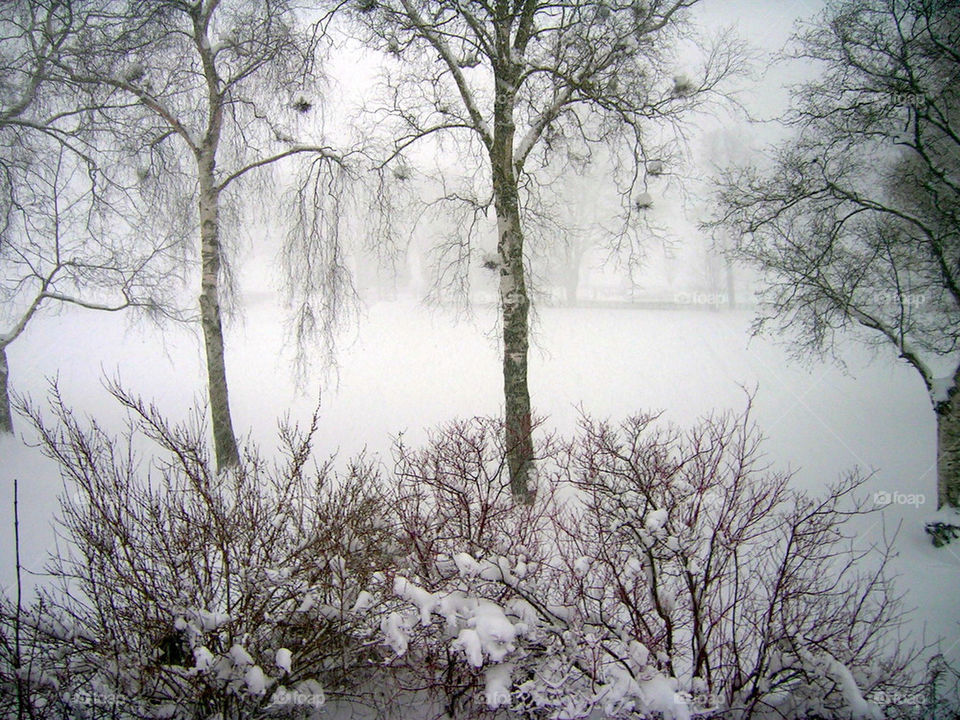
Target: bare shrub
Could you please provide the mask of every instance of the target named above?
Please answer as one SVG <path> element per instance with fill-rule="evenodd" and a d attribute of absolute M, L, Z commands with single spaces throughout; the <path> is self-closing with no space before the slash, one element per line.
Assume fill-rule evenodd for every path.
<path fill-rule="evenodd" d="M 385 615 L 381 629 L 395 656 L 391 664 L 398 687 L 423 698 L 433 716 L 480 717 L 509 702 L 510 665 L 502 662 L 522 644 L 523 616 L 529 614 L 520 585 L 525 577 L 528 584 L 550 555 L 550 513 L 554 508 L 555 463 L 549 461 L 559 446 L 548 436 L 538 443 L 536 491 L 528 504 L 512 498 L 503 420 L 477 418 L 448 424 L 432 435 L 426 447 L 418 452 L 397 444 L 394 498 L 401 555 L 394 574 L 387 579 Z M 440 614 L 446 621 L 434 622 Z"/>
<path fill-rule="evenodd" d="M 49 628 L 43 641 L 50 679 L 65 713 L 91 717 L 252 717 L 279 709 L 295 715 L 313 712 L 331 696 L 362 679 L 378 650 L 365 614 L 374 610 L 363 588 L 385 566 L 392 533 L 374 467 L 360 459 L 342 475 L 333 471 L 331 462 L 313 463 L 311 449 L 317 417 L 305 431 L 281 427 L 281 461 L 268 462 L 249 449 L 235 469 L 216 473 L 201 425 L 170 427 L 154 408 L 112 386 L 111 392 L 131 413 L 125 438 L 117 440 L 94 422 L 84 427 L 53 388 L 54 425 L 27 403 L 24 407 L 41 438 L 44 452 L 59 463 L 66 489 L 58 515 L 66 542 L 49 567 L 56 585 L 46 591 L 35 618 L 38 628 Z M 147 462 L 136 451 L 147 440 L 156 454 Z"/>
<path fill-rule="evenodd" d="M 638 416 L 616 426 L 584 418 L 579 436 L 564 445 L 551 441 L 538 463 L 538 492 L 535 506 L 511 505 L 499 424 L 486 420 L 448 425 L 419 454 L 400 449 L 396 498 L 404 560 L 392 581 L 395 606 L 387 608 L 381 631 L 398 656 L 394 663 L 408 687 L 431 695 L 437 716 L 477 717 L 509 710 L 523 717 L 587 718 L 601 712 L 607 717 L 664 717 L 793 718 L 882 717 L 868 693 L 902 691 L 911 654 L 896 651 L 902 608 L 883 570 L 890 548 L 856 549 L 848 523 L 866 512 L 855 494 L 865 480 L 851 473 L 816 499 L 789 488 L 789 475 L 769 471 L 761 461 L 759 435 L 749 421 L 749 408 L 741 415 L 712 415 L 687 432 L 663 425 L 655 415 Z"/>
<path fill-rule="evenodd" d="M 570 446 L 565 472 L 582 501 L 560 521 L 569 569 L 564 602 L 578 609 L 584 645 L 600 644 L 604 650 L 592 674 L 607 681 L 607 713 L 644 706 L 655 694 L 649 686 L 651 676 L 666 677 L 675 689 L 674 705 L 728 717 L 881 717 L 864 696 L 873 689 L 901 688 L 911 653 L 897 654 L 902 605 L 884 571 L 890 548 L 856 548 L 849 521 L 868 512 L 855 494 L 865 480 L 853 473 L 828 487 L 823 497 L 812 497 L 790 488 L 788 475 L 764 468 L 758 433 L 749 421 L 749 407 L 739 418 L 728 414 L 709 417 L 687 432 L 657 424 L 655 415 L 635 416 L 617 427 L 584 419 L 581 436 Z"/>
<path fill-rule="evenodd" d="M 529 503 L 516 501 L 511 491 L 503 421 L 482 418 L 445 425 L 418 451 L 397 443 L 393 477 L 381 478 L 369 462 L 356 461 L 342 474 L 310 460 L 316 421 L 303 433 L 284 427 L 282 460 L 271 464 L 249 450 L 238 467 L 215 474 L 201 427 L 169 427 L 154 410 L 113 387 L 114 396 L 130 410 L 130 428 L 120 442 L 93 423 L 85 428 L 53 392 L 54 426 L 26 406 L 47 453 L 59 463 L 68 489 L 59 512 L 66 541 L 49 568 L 56 582 L 33 608 L 0 606 L 0 684 L 28 701 L 29 717 L 251 717 L 332 715 L 400 717 L 650 718 L 948 718 L 953 670 L 933 667 L 923 684 L 911 684 L 912 650 L 901 650 L 902 605 L 884 571 L 891 547 L 859 548 L 852 529 L 867 512 L 857 495 L 864 478 L 851 473 L 816 498 L 791 488 L 789 475 L 768 469 L 749 413 L 711 415 L 686 432 L 663 423 L 657 415 L 639 415 L 616 425 L 584 418 L 574 439 L 537 438 L 536 491 Z M 156 452 L 146 461 L 136 451 L 147 440 Z"/>

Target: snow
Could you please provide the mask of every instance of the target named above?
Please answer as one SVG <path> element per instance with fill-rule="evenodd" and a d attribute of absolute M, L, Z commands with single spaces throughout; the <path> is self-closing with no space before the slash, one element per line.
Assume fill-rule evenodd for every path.
<path fill-rule="evenodd" d="M 821 662 L 826 668 L 827 672 L 836 682 L 839 687 L 851 717 L 855 720 L 883 720 L 883 715 L 879 709 L 865 700 L 858 686 L 849 669 L 833 657 L 823 656 Z"/>
<path fill-rule="evenodd" d="M 471 577 L 479 575 L 481 568 L 477 561 L 468 553 L 463 552 L 452 555 L 453 560 L 461 577 Z"/>
<path fill-rule="evenodd" d="M 296 611 L 300 613 L 305 613 L 310 611 L 316 604 L 316 599 L 313 593 L 306 593 L 303 598 Z"/>
<path fill-rule="evenodd" d="M 238 644 L 234 644 L 230 649 L 229 656 L 233 663 L 238 666 L 247 665 L 253 665 L 254 661 L 252 657 L 242 645 Z"/>
<path fill-rule="evenodd" d="M 405 655 L 408 646 L 409 639 L 404 626 L 403 620 L 400 614 L 396 612 L 392 612 L 381 622 L 381 630 L 385 637 L 387 643 L 398 656 Z"/>
<path fill-rule="evenodd" d="M 432 594 L 403 577 L 398 575 L 395 579 L 394 584 L 394 593 L 398 596 L 412 603 L 418 607 L 420 614 L 420 622 L 424 625 L 429 625 L 432 621 L 431 615 L 439 600 Z"/>
<path fill-rule="evenodd" d="M 291 673 L 292 658 L 292 654 L 290 650 L 286 648 L 281 648 L 276 651 L 275 662 L 278 668 L 287 674 Z"/>
<path fill-rule="evenodd" d="M 658 673 L 652 678 L 638 682 L 638 694 L 644 707 L 647 712 L 658 712 L 663 713 L 665 717 L 675 718 L 675 720 L 690 720 L 690 710 L 686 705 L 678 701 L 677 687 L 675 681 Z"/>
<path fill-rule="evenodd" d="M 214 657 L 211 651 L 206 646 L 199 646 L 193 649 L 193 653 L 195 662 L 195 670 L 198 672 L 202 672 L 208 669 L 213 665 Z"/>
<path fill-rule="evenodd" d="M 485 697 L 488 707 L 492 709 L 510 705 L 510 698 L 511 676 L 514 666 L 508 662 L 487 667 L 484 674 L 485 690 Z"/>
<path fill-rule="evenodd" d="M 216 630 L 232 620 L 229 615 L 225 613 L 204 611 L 200 611 L 197 615 L 205 632 L 208 632 Z"/>
<path fill-rule="evenodd" d="M 630 556 L 624 564 L 622 572 L 624 580 L 628 581 L 644 575 L 644 564 L 642 560 L 635 556 Z"/>
<path fill-rule="evenodd" d="M 934 509 L 935 423 L 928 396 L 917 374 L 888 356 L 845 346 L 846 371 L 829 364 L 796 365 L 768 339 L 748 340 L 750 312 L 657 311 L 540 307 L 530 357 L 531 394 L 536 409 L 558 433 L 571 433 L 578 420 L 577 404 L 596 416 L 617 419 L 640 410 L 665 408 L 665 419 L 687 426 L 712 408 L 743 408 L 743 387 L 757 387 L 753 417 L 766 435 L 765 462 L 795 471 L 792 486 L 815 492 L 853 466 L 876 471 L 864 490 L 868 498 L 878 490 L 926 495 L 926 505 L 891 504 L 857 529 L 865 547 L 902 523 L 891 570 L 900 575 L 895 589 L 907 593 L 906 604 L 917 608 L 904 630 L 920 637 L 949 639 L 941 645 L 951 663 L 960 663 L 960 646 L 952 645 L 960 615 L 960 561 L 954 553 L 934 549 L 922 527 Z M 400 431 L 411 448 L 424 441 L 426 430 L 455 416 L 498 414 L 502 402 L 500 368 L 493 308 L 477 308 L 473 320 L 457 324 L 446 310 L 428 311 L 407 300 L 371 305 L 357 333 L 342 347 L 338 385 L 313 375 L 304 391 L 290 381 L 277 308 L 260 296 L 251 302 L 245 324 L 227 327 L 227 364 L 238 431 L 269 448 L 275 447 L 276 418 L 289 408 L 292 420 L 305 420 L 312 411 L 319 386 L 323 385 L 318 450 L 347 458 L 364 448 L 387 459 L 390 441 Z M 115 374 L 175 420 L 203 400 L 202 346 L 189 330 L 169 328 L 162 337 L 150 328 L 126 329 L 111 316 L 67 311 L 57 317 L 44 318 L 8 348 L 14 388 L 42 401 L 46 377 L 58 373 L 66 402 L 117 430 L 124 416 L 99 385 L 102 373 Z M 0 526 L 12 528 L 12 479 L 20 478 L 22 561 L 27 570 L 41 571 L 54 536 L 51 520 L 61 486 L 56 467 L 16 437 L 0 437 Z M 411 603 L 413 614 L 392 613 L 382 622 L 383 640 L 398 656 L 407 652 L 411 625 L 430 622 L 435 612 L 453 624 L 450 643 L 464 627 L 475 632 L 485 654 L 483 637 L 467 595 L 439 597 L 404 579 L 396 596 Z M 508 648 L 527 623 L 518 604 L 501 611 L 505 642 L 486 640 L 497 656 L 510 660 Z M 502 558 L 461 558 L 469 583 L 483 579 L 471 572 L 502 572 Z M 0 543 L 0 572 L 6 589 L 12 587 L 12 543 Z M 221 659 L 202 646 L 193 649 L 197 665 L 218 673 Z M 641 560 L 626 557 L 623 575 L 643 577 Z M 513 576 L 528 577 L 525 559 L 514 558 Z M 204 628 L 219 623 L 212 609 L 196 623 Z M 237 661 L 231 650 L 225 666 L 251 667 L 254 659 Z M 304 612 L 317 600 L 307 591 L 299 599 Z M 372 598 L 359 593 L 353 607 L 358 613 Z M 497 664 L 491 655 L 483 654 L 484 673 Z M 24 572 L 28 593 L 40 576 Z M 567 616 L 569 608 L 551 607 L 558 617 Z M 423 390 L 426 368 L 430 379 L 429 393 Z"/>
<path fill-rule="evenodd" d="M 247 669 L 244 680 L 249 692 L 254 695 L 264 695 L 270 682 L 260 667 L 256 665 L 254 665 Z"/>
<path fill-rule="evenodd" d="M 356 614 L 362 613 L 374 604 L 373 596 L 368 591 L 360 591 L 352 608 L 351 609 L 351 613 Z"/>
<path fill-rule="evenodd" d="M 949 401 L 949 393 L 954 384 L 953 375 L 944 377 L 936 378 L 931 381 L 930 395 L 933 405 Z"/>
<path fill-rule="evenodd" d="M 653 511 L 647 514 L 644 521 L 645 528 L 649 533 L 654 534 L 661 530 L 667 522 L 668 516 L 667 509 L 661 508 Z"/>
<path fill-rule="evenodd" d="M 516 629 L 506 616 L 500 606 L 490 601 L 484 600 L 479 600 L 474 610 L 473 615 L 469 623 L 475 629 L 484 653 L 492 662 L 502 662 L 505 658 L 514 648 L 513 644 L 516 637 Z"/>
<path fill-rule="evenodd" d="M 483 644 L 477 631 L 471 628 L 464 628 L 450 647 L 455 650 L 461 650 L 465 655 L 469 663 L 474 667 L 480 668 L 483 664 Z"/>
<path fill-rule="evenodd" d="M 630 656 L 634 663 L 639 667 L 645 667 L 649 658 L 649 649 L 641 643 L 635 640 L 632 640 L 629 645 L 629 650 Z"/>

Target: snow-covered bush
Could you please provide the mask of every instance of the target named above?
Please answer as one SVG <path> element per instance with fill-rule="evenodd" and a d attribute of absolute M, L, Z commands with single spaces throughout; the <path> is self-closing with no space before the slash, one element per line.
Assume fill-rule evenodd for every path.
<path fill-rule="evenodd" d="M 374 608 L 364 587 L 387 567 L 393 532 L 373 467 L 363 462 L 352 463 L 345 474 L 334 473 L 330 462 L 315 465 L 310 454 L 316 422 L 303 433 L 283 427 L 281 460 L 269 463 L 250 450 L 237 468 L 215 473 L 201 427 L 170 427 L 154 409 L 114 388 L 114 395 L 131 411 L 127 438 L 118 442 L 94 423 L 84 426 L 53 392 L 54 425 L 30 411 L 46 453 L 59 463 L 66 487 L 59 516 L 66 542 L 50 567 L 56 586 L 47 590 L 33 620 L 45 631 L 41 653 L 48 705 L 58 705 L 61 716 L 94 717 L 246 718 L 264 715 L 307 716 L 318 711 L 328 694 L 357 685 L 376 666 L 378 621 L 367 620 Z M 148 440 L 156 453 L 144 462 L 136 452 Z"/>
<path fill-rule="evenodd" d="M 763 466 L 759 435 L 749 422 L 749 409 L 738 418 L 728 414 L 710 417 L 686 432 L 660 425 L 656 416 L 635 416 L 617 427 L 584 419 L 580 436 L 570 446 L 564 474 L 579 497 L 559 522 L 568 568 L 563 602 L 576 609 L 582 654 L 602 657 L 597 666 L 608 714 L 646 708 L 676 717 L 699 713 L 735 718 L 881 718 L 880 710 L 865 699 L 866 692 L 893 688 L 895 679 L 903 680 L 907 656 L 897 657 L 900 604 L 883 572 L 888 547 L 872 555 L 854 547 L 848 521 L 865 512 L 855 493 L 864 481 L 854 474 L 829 487 L 824 497 L 812 497 L 789 488 L 789 476 Z M 676 690 L 674 707 L 648 707 L 653 693 L 643 685 L 651 677 L 665 678 Z"/>
<path fill-rule="evenodd" d="M 387 600 L 382 631 L 395 656 L 391 662 L 397 684 L 419 694 L 434 712 L 420 717 L 478 717 L 514 703 L 510 689 L 522 679 L 514 671 L 516 658 L 534 650 L 538 640 L 526 633 L 538 629 L 523 622 L 535 614 L 525 599 L 525 592 L 537 593 L 539 570 L 551 553 L 551 513 L 555 508 L 550 473 L 539 477 L 533 503 L 517 503 L 512 499 L 504 442 L 504 425 L 498 420 L 479 418 L 450 424 L 432 435 L 427 447 L 417 452 L 398 444 L 393 503 L 397 516 L 400 557 L 383 595 Z M 536 443 L 544 465 L 557 448 L 548 437 Z"/>
<path fill-rule="evenodd" d="M 66 490 L 60 513 L 65 542 L 51 564 L 56 586 L 46 589 L 37 605 L 19 612 L 5 600 L 0 606 L 0 715 L 15 716 L 19 699 L 38 718 L 216 718 L 341 716 L 443 718 L 633 718 L 824 719 L 949 717 L 942 688 L 954 675 L 942 670 L 924 689 L 908 685 L 910 653 L 898 650 L 899 603 L 883 571 L 889 548 L 857 549 L 847 527 L 864 512 L 856 497 L 863 480 L 851 474 L 816 498 L 791 489 L 789 476 L 766 468 L 749 412 L 711 416 L 684 433 L 647 414 L 614 425 L 585 418 L 570 440 L 537 437 L 536 494 L 531 504 L 513 501 L 501 420 L 475 419 L 443 426 L 420 451 L 397 444 L 395 473 L 380 476 L 368 462 L 354 462 L 342 473 L 310 459 L 315 424 L 303 433 L 283 428 L 281 460 L 268 462 L 249 450 L 237 469 L 215 474 L 201 428 L 169 427 L 155 410 L 113 389 L 131 415 L 130 431 L 118 442 L 95 424 L 85 426 L 53 395 L 54 424 L 28 407 L 46 452 L 60 464 Z"/>
<path fill-rule="evenodd" d="M 760 462 L 759 437 L 746 414 L 709 417 L 687 433 L 662 425 L 656 416 L 638 416 L 616 427 L 584 419 L 580 434 L 564 446 L 550 440 L 539 444 L 537 500 L 532 507 L 511 504 L 499 423 L 487 420 L 455 424 L 435 435 L 426 449 L 414 454 L 400 448 L 396 498 L 404 559 L 392 581 L 393 601 L 381 630 L 395 653 L 398 676 L 419 691 L 432 691 L 438 716 L 473 717 L 509 711 L 516 716 L 563 718 L 611 717 L 880 718 L 880 710 L 867 694 L 897 690 L 908 658 L 895 656 L 899 606 L 883 573 L 885 549 L 865 565 L 844 531 L 848 520 L 864 512 L 854 497 L 863 480 L 851 474 L 817 499 L 789 489 L 789 476 L 770 472 Z"/>

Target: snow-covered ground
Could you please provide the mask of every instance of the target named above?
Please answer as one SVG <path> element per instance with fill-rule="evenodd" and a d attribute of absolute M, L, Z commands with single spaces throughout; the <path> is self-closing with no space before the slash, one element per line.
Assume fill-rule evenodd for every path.
<path fill-rule="evenodd" d="M 901 524 L 895 568 L 909 605 L 917 608 L 909 626 L 916 641 L 942 638 L 942 652 L 960 666 L 960 546 L 934 549 L 922 531 L 922 521 L 935 512 L 934 417 L 918 377 L 887 354 L 875 357 L 853 344 L 843 354 L 847 368 L 821 363 L 802 366 L 788 361 L 786 350 L 769 339 L 748 337 L 750 313 L 582 308 L 540 308 L 530 369 L 532 401 L 548 427 L 569 433 L 576 424 L 579 406 L 592 415 L 617 418 L 639 410 L 664 409 L 668 419 L 685 426 L 712 409 L 743 409 L 746 389 L 756 388 L 755 419 L 767 437 L 768 458 L 777 468 L 794 468 L 796 486 L 814 491 L 856 466 L 873 474 L 868 493 L 888 493 L 895 502 L 860 528 L 862 543 L 878 542 Z M 274 443 L 277 419 L 289 411 L 292 420 L 306 420 L 320 397 L 322 414 L 317 450 L 322 456 L 336 451 L 344 458 L 365 448 L 389 461 L 390 442 L 401 431 L 409 445 L 421 442 L 427 429 L 451 418 L 498 413 L 502 403 L 494 308 L 477 308 L 471 320 L 457 322 L 450 311 L 424 308 L 410 299 L 367 306 L 357 326 L 342 340 L 338 371 L 294 385 L 279 311 L 267 293 L 246 297 L 246 316 L 227 330 L 228 372 L 237 431 L 268 447 Z M 37 322 L 9 351 L 12 385 L 40 400 L 48 378 L 57 375 L 67 403 L 115 428 L 123 416 L 101 385 L 103 376 L 118 377 L 127 388 L 153 401 L 176 421 L 201 400 L 204 379 L 200 340 L 190 329 L 130 327 L 109 314 L 70 311 Z M 0 439 L 0 580 L 9 589 L 13 574 L 12 479 L 20 480 L 23 563 L 38 571 L 53 541 L 51 522 L 61 485 L 55 468 L 19 440 Z"/>

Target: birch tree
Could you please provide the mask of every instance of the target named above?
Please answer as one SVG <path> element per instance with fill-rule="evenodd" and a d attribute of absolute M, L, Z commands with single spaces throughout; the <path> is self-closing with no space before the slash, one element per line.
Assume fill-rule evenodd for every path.
<path fill-rule="evenodd" d="M 901 360 L 918 372 L 937 418 L 937 506 L 960 507 L 960 171 L 960 9 L 955 4 L 926 0 L 850 0 L 834 3 L 796 35 L 798 58 L 824 67 L 820 77 L 797 88 L 786 122 L 797 134 L 777 148 L 768 167 L 731 168 L 720 179 L 718 224 L 729 228 L 736 243 L 732 254 L 765 271 L 764 309 L 758 320 L 758 330 L 770 324 L 791 333 L 799 352 L 831 352 L 842 332 L 854 330 L 869 343 L 893 348 Z"/>
<path fill-rule="evenodd" d="M 328 179 L 341 158 L 320 141 L 318 123 L 301 123 L 303 138 L 295 138 L 296 118 L 311 114 L 317 78 L 316 57 L 322 25 L 307 26 L 293 3 L 282 0 L 130 0 L 126 2 L 97 1 L 100 11 L 79 42 L 59 58 L 58 69 L 64 78 L 87 89 L 93 114 L 106 141 L 135 149 L 139 164 L 134 168 L 162 217 L 181 225 L 184 237 L 199 236 L 200 293 L 199 310 L 206 357 L 208 391 L 216 458 L 220 468 L 238 464 L 238 451 L 229 401 L 224 346 L 222 308 L 226 234 L 237 234 L 225 211 L 236 209 L 239 187 L 256 171 L 297 155 L 308 160 L 302 166 L 301 189 L 313 187 L 315 192 L 302 192 L 298 199 L 312 203 L 324 197 Z M 335 290 L 344 282 L 342 267 L 316 267 L 315 287 Z M 324 224 L 314 222 L 295 227 L 295 237 L 307 243 L 319 243 Z M 250 202 L 274 205 L 272 199 L 260 197 Z"/>
<path fill-rule="evenodd" d="M 13 432 L 7 350 L 42 312 L 66 304 L 94 310 L 117 311 L 134 308 L 166 316 L 176 316 L 168 291 L 174 287 L 170 262 L 173 249 L 162 232 L 139 233 L 135 238 L 130 219 L 140 211 L 126 187 L 106 170 L 123 159 L 115 152 L 99 153 L 84 140 L 84 109 L 72 87 L 50 80 L 47 73 L 67 43 L 75 41 L 86 16 L 67 1 L 49 0 L 42 2 L 9 2 L 0 9 L 0 246 L 0 433 Z"/>
<path fill-rule="evenodd" d="M 706 61 L 701 68 L 684 68 L 673 51 L 687 31 L 688 11 L 697 0 L 657 0 L 647 1 L 483 0 L 475 2 L 428 2 L 417 0 L 358 0 L 351 4 L 357 19 L 388 57 L 388 97 L 382 116 L 395 122 L 392 149 L 384 167 L 402 163 L 413 147 L 429 139 L 454 143 L 447 151 L 459 154 L 458 163 L 481 174 L 486 190 L 476 199 L 452 193 L 452 201 L 472 203 L 479 214 L 492 205 L 496 220 L 496 252 L 503 345 L 503 377 L 509 469 L 514 497 L 528 500 L 535 489 L 529 481 L 534 454 L 527 366 L 530 301 L 524 248 L 525 229 L 535 206 L 537 177 L 552 160 L 588 153 L 591 145 L 604 142 L 615 146 L 625 219 L 641 210 L 635 200 L 645 181 L 645 162 L 661 154 L 651 148 L 659 138 L 651 129 L 677 124 L 686 112 L 715 97 L 721 83 L 741 67 L 740 45 L 724 36 L 705 50 Z"/>

